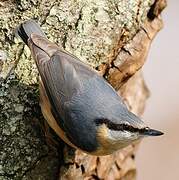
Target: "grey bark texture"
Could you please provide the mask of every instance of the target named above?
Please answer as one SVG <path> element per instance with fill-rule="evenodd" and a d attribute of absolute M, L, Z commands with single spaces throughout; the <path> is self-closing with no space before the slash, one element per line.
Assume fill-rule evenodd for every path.
<path fill-rule="evenodd" d="M 141 71 L 138 71 L 144 63 L 152 40 L 156 34 L 162 27 L 162 22 L 160 17 L 160 13 L 166 4 L 165 0 L 131 0 L 127 1 L 123 0 L 89 0 L 85 1 L 81 0 L 16 0 L 2 0 L 0 3 L 0 180 L 39 179 L 39 180 L 68 179 L 131 179 L 135 179 L 136 170 L 134 162 L 135 152 L 137 145 L 132 145 L 109 156 L 101 157 L 91 156 L 75 150 L 69 147 L 61 141 L 47 125 L 41 113 L 39 105 L 38 73 L 34 62 L 27 47 L 21 42 L 16 39 L 14 35 L 14 29 L 22 22 L 29 19 L 36 19 L 50 40 L 57 43 L 60 47 L 70 52 L 78 57 L 83 61 L 99 71 L 99 73 L 108 80 L 124 99 L 130 110 L 139 115 L 141 115 L 144 109 L 145 101 L 148 96 L 148 91 L 143 80 Z"/>

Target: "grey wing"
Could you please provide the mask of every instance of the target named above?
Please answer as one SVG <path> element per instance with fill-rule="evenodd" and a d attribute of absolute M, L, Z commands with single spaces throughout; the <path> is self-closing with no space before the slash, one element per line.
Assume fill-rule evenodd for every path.
<path fill-rule="evenodd" d="M 47 92 L 48 97 L 51 102 L 53 106 L 53 109 L 56 109 L 56 112 L 62 116 L 64 116 L 64 103 L 68 101 L 79 92 L 81 87 L 81 83 L 75 70 L 72 64 L 63 56 L 61 56 L 59 52 L 57 52 L 51 57 L 49 61 L 44 62 L 40 64 L 37 64 L 41 78 Z"/>
<path fill-rule="evenodd" d="M 86 88 L 84 82 L 86 82 L 94 76 L 94 72 L 90 70 L 91 69 L 84 65 L 75 58 L 69 55 L 62 52 L 56 52 L 51 58 L 50 60 L 38 65 L 39 72 L 47 93 L 49 99 L 52 107 L 52 112 L 54 116 L 61 128 L 65 131 L 67 136 L 71 142 L 82 149 L 86 151 L 92 151 L 97 148 L 97 143 L 95 133 L 96 135 L 96 130 L 92 122 L 87 119 L 82 115 L 81 111 L 85 109 L 83 104 L 80 103 L 85 102 L 85 96 L 83 95 Z M 80 111 L 74 111 L 73 107 L 81 107 Z M 73 101 L 77 96 L 78 100 Z M 72 106 L 68 106 L 68 104 L 72 104 Z M 82 94 L 82 99 L 80 98 Z"/>
<path fill-rule="evenodd" d="M 53 114 L 55 114 L 56 118 L 64 117 L 64 104 L 72 99 L 72 97 L 84 90 L 83 89 L 83 84 L 84 80 L 88 82 L 88 79 L 93 77 L 97 73 L 94 71 L 75 57 L 71 55 L 66 52 L 62 51 L 54 44 L 50 42 L 45 38 L 34 34 L 30 39 L 28 43 L 31 50 L 33 56 L 36 62 L 41 78 L 47 94 L 52 106 L 52 110 L 54 110 Z"/>

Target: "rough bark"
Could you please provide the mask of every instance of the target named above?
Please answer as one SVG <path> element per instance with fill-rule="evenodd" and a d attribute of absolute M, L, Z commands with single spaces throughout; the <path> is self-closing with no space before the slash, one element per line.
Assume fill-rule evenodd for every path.
<path fill-rule="evenodd" d="M 135 152 L 137 145 L 132 145 L 109 156 L 101 157 L 91 156 L 75 150 L 69 147 L 62 142 L 45 123 L 38 104 L 39 93 L 38 92 L 38 73 L 34 62 L 31 58 L 28 48 L 22 43 L 17 41 L 14 36 L 14 28 L 21 22 L 30 18 L 36 19 L 40 22 L 43 29 L 49 38 L 63 48 L 77 56 L 82 60 L 98 70 L 100 74 L 104 76 L 123 97 L 130 110 L 139 115 L 141 115 L 144 109 L 145 101 L 148 96 L 148 91 L 143 80 L 141 71 L 138 71 L 144 63 L 152 40 L 156 34 L 162 27 L 162 22 L 160 18 L 160 13 L 166 4 L 165 0 L 132 0 L 128 1 L 110 0 L 101 0 L 97 1 L 93 0 L 84 1 L 80 0 L 44 0 L 40 1 L 36 0 L 4 0 L 0 2 L 0 112 L 0 179 L 6 180 L 13 179 L 83 179 L 135 179 L 136 169 L 134 162 Z"/>

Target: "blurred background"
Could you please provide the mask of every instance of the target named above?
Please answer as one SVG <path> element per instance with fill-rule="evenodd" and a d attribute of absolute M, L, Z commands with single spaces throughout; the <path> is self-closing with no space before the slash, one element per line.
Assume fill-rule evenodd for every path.
<path fill-rule="evenodd" d="M 145 112 L 143 118 L 147 124 L 154 128 L 161 130 L 166 134 L 162 137 L 154 138 L 148 138 L 143 141 L 140 145 L 139 150 L 137 154 L 138 180 L 179 180 L 179 0 L 168 0 L 168 4 L 167 8 L 163 12 L 162 16 L 164 23 L 164 27 L 157 35 L 152 44 L 149 54 L 148 59 L 143 69 L 145 80 L 148 87 L 150 89 L 151 95 L 147 102 Z"/>

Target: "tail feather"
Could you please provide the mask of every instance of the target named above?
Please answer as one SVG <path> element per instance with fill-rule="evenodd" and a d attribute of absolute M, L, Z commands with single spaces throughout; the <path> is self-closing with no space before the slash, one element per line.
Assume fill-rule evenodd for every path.
<path fill-rule="evenodd" d="M 25 43 L 28 45 L 28 40 L 32 33 L 34 33 L 41 36 L 45 37 L 45 35 L 38 24 L 33 20 L 29 20 L 19 25 L 21 26 L 17 27 L 16 32 L 19 37 L 20 35 L 20 37 L 24 42 Z"/>

